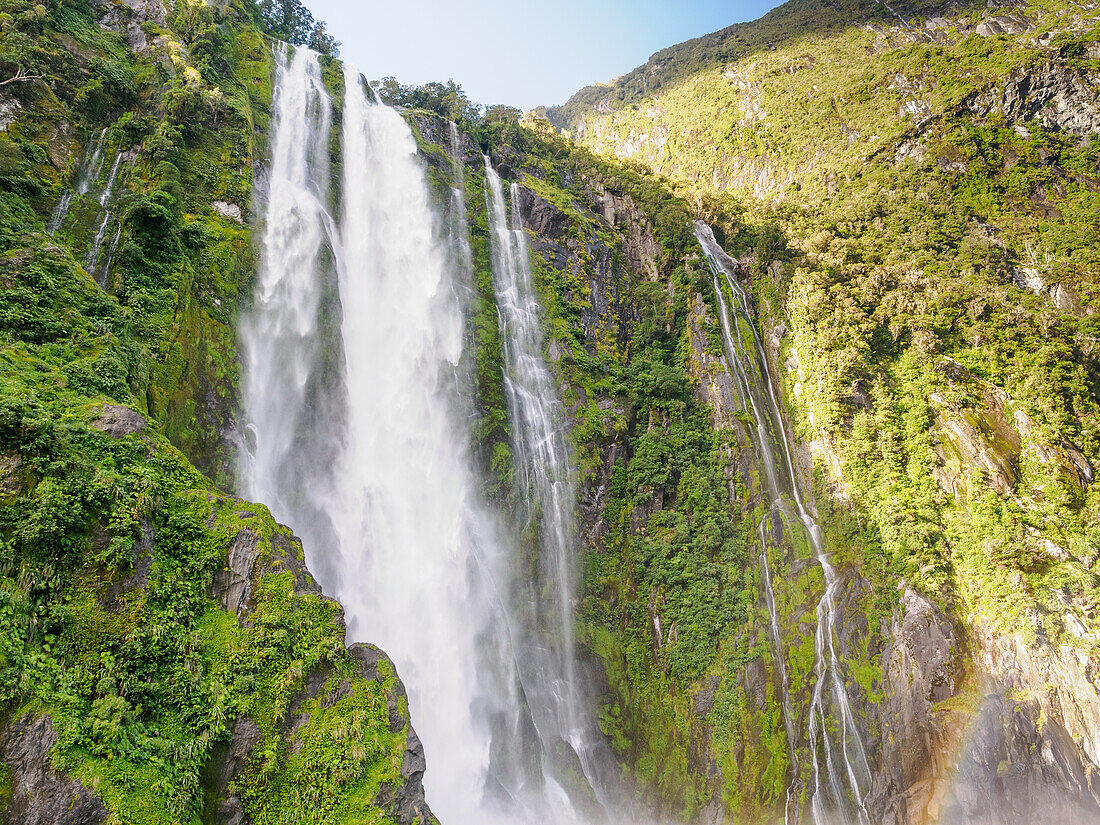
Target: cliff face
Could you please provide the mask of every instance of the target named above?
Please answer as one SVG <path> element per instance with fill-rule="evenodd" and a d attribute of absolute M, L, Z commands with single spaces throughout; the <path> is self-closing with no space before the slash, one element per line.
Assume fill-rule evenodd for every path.
<path fill-rule="evenodd" d="M 889 822 L 1008 821 L 1056 815 L 1095 822 L 1096 681 L 1095 564 L 1089 547 L 1095 521 L 1095 416 L 1100 374 L 1091 332 L 1098 255 L 1094 236 L 1078 231 L 1100 215 L 1095 166 L 1098 53 L 1095 14 L 1069 4 L 814 4 L 793 2 L 756 21 L 669 49 L 611 85 L 584 90 L 549 117 L 592 151 L 665 174 L 698 215 L 720 225 L 753 304 L 779 398 L 784 399 L 822 524 L 844 582 L 840 632 L 846 681 L 873 773 L 866 801 L 872 816 Z M 737 741 L 709 738 L 710 788 L 724 788 L 724 815 L 768 819 L 784 806 L 762 779 L 784 769 L 797 791 L 800 754 L 767 736 L 779 715 L 783 671 L 794 686 L 793 715 L 805 722 L 805 685 L 799 685 L 798 639 L 805 638 L 819 589 L 796 542 L 771 564 L 787 660 L 782 668 L 773 653 L 696 682 L 690 691 L 706 698 L 737 680 L 746 733 Z M 690 371 L 716 430 L 732 434 L 731 499 L 746 514 L 754 507 L 753 463 L 730 367 L 713 345 L 716 313 L 699 298 L 690 304 Z M 746 632 L 757 649 L 767 643 L 767 606 L 760 600 Z M 693 740 L 699 742 L 720 729 L 711 715 Z"/>
<path fill-rule="evenodd" d="M 434 112 L 408 111 L 446 224 L 461 167 L 471 251 L 467 374 L 486 491 L 505 511 L 517 505 L 484 196 L 483 152 L 516 187 L 516 209 L 530 237 L 548 347 L 570 424 L 579 518 L 577 636 L 602 730 L 633 791 L 666 817 L 703 822 L 775 821 L 809 803 L 815 620 L 825 581 L 799 529 L 775 525 L 762 555 L 763 471 L 722 336 L 713 281 L 688 226 L 694 216 L 716 223 L 749 298 L 800 481 L 840 577 L 834 646 L 871 770 L 864 803 L 876 823 L 1099 821 L 1100 693 L 1096 665 L 1097 408 L 1097 52 L 1094 18 L 1056 2 L 1019 8 L 795 2 L 752 24 L 669 50 L 609 88 L 586 91 L 555 117 L 582 145 L 563 140 L 542 120 L 449 123 Z M 426 766 L 397 674 L 380 650 L 345 644 L 342 614 L 308 575 L 299 543 L 261 507 L 229 497 L 237 419 L 235 322 L 250 292 L 271 83 L 271 52 L 245 3 L 61 2 L 41 15 L 14 0 L 0 32 L 0 68 L 29 77 L 0 87 L 0 613 L 0 752 L 7 767 L 0 803 L 8 822 L 306 821 L 431 821 L 420 781 Z"/>

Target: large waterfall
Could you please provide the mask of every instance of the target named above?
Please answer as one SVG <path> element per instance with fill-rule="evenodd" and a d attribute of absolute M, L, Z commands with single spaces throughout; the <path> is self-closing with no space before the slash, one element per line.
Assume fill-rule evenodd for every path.
<path fill-rule="evenodd" d="M 449 227 L 436 215 L 411 131 L 400 115 L 375 101 L 355 68 L 345 65 L 343 115 L 339 139 L 343 173 L 338 196 L 329 191 L 332 106 L 315 53 L 279 51 L 261 267 L 251 316 L 242 327 L 247 425 L 240 483 L 250 496 L 267 504 L 304 539 L 308 559 L 326 591 L 345 605 L 350 639 L 375 642 L 392 656 L 409 691 L 411 714 L 429 760 L 425 783 L 429 804 L 444 823 L 579 822 L 577 792 L 558 781 L 561 746 L 578 727 L 568 717 L 548 726 L 544 692 L 531 678 L 555 671 L 554 692 L 572 697 L 572 640 L 556 647 L 556 666 L 533 662 L 524 602 L 515 594 L 517 542 L 479 495 L 461 396 L 466 255 L 461 193 L 454 193 Z M 568 587 L 559 596 L 568 610 Z M 560 705 L 575 711 L 572 698 Z"/>
<path fill-rule="evenodd" d="M 796 782 L 798 773 L 796 750 L 798 739 L 787 685 L 786 654 L 777 619 L 768 552 L 783 553 L 783 544 L 776 539 L 798 525 L 805 534 L 824 576 L 824 590 L 817 607 L 814 667 L 815 680 L 810 702 L 807 738 L 810 747 L 811 813 L 815 825 L 870 822 L 863 800 L 870 786 L 870 770 L 850 705 L 834 640 L 837 622 L 836 600 L 841 582 L 825 548 L 820 524 L 810 511 L 801 492 L 782 412 L 776 397 L 764 349 L 752 319 L 747 297 L 735 275 L 733 266 L 706 223 L 696 221 L 695 232 L 713 274 L 713 284 L 719 306 L 723 343 L 741 400 L 751 420 L 750 432 L 762 474 L 761 482 L 768 500 L 767 509 L 758 526 L 765 598 L 770 614 L 770 639 L 780 681 L 783 714 Z M 795 802 L 788 792 L 788 818 Z M 727 305 L 726 289 L 735 304 Z"/>

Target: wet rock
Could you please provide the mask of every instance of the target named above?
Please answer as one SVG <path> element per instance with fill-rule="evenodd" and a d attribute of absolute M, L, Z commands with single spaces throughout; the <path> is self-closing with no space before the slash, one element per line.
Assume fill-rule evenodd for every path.
<path fill-rule="evenodd" d="M 0 94 L 0 132 L 6 132 L 8 128 L 18 119 L 23 108 L 22 103 L 13 97 Z"/>
<path fill-rule="evenodd" d="M 406 729 L 406 742 L 398 786 L 384 786 L 371 805 L 382 808 L 396 825 L 432 825 L 437 822 L 425 800 L 422 780 L 426 765 L 423 747 L 409 720 L 407 694 L 392 662 L 382 651 L 372 645 L 356 644 L 349 647 L 349 653 L 359 665 L 359 676 L 369 680 L 386 679 L 386 672 L 394 674 L 387 696 L 388 726 L 393 734 Z M 270 550 L 265 549 L 257 534 L 246 528 L 240 531 L 230 546 L 226 566 L 216 573 L 210 594 L 222 608 L 237 615 L 242 624 L 248 625 L 252 596 L 260 577 L 269 572 L 290 571 L 294 577 L 294 593 L 325 598 L 304 562 L 300 541 L 295 537 L 277 533 L 272 536 Z M 217 749 L 205 773 L 205 780 L 211 792 L 211 802 L 215 825 L 246 825 L 250 822 L 239 798 L 231 792 L 233 781 L 247 765 L 263 738 L 260 729 L 248 717 L 238 717 L 230 740 Z M 303 675 L 303 686 L 291 700 L 280 727 L 285 740 L 311 722 L 305 705 L 311 700 L 320 700 L 323 706 L 330 707 L 353 691 L 353 683 L 346 678 L 330 690 L 332 670 L 326 663 Z M 343 624 L 343 610 L 338 609 L 337 622 Z"/>
<path fill-rule="evenodd" d="M 130 573 L 125 577 L 109 586 L 101 599 L 104 609 L 111 611 L 119 609 L 120 602 L 127 594 L 143 589 L 147 586 L 153 563 L 155 548 L 155 532 L 152 520 L 147 517 L 143 519 L 141 533 L 131 550 Z M 93 527 L 93 544 L 99 552 L 107 554 L 111 536 L 101 529 Z"/>
<path fill-rule="evenodd" d="M 24 490 L 23 475 L 23 466 L 21 458 L 18 453 L 0 453 L 0 503 L 5 502 L 19 495 Z"/>
<path fill-rule="evenodd" d="M 955 361 L 944 358 L 937 365 L 938 371 L 950 382 L 966 389 L 968 393 L 979 398 L 980 403 L 970 407 L 961 407 L 950 400 L 945 392 L 932 392 L 929 397 L 930 404 L 936 415 L 936 448 L 942 463 L 933 473 L 944 492 L 956 495 L 967 485 L 975 469 L 983 471 L 990 485 L 1002 495 L 1013 495 L 1018 479 L 1018 464 L 1024 442 L 1007 411 L 1009 399 L 1006 393 L 993 385 L 980 381 Z"/>
<path fill-rule="evenodd" d="M 250 530 L 244 529 L 234 538 L 229 547 L 226 567 L 216 572 L 212 586 L 212 595 L 222 609 L 241 618 L 247 610 L 251 594 L 253 576 L 258 550 L 259 536 Z"/>
<path fill-rule="evenodd" d="M 1038 822 L 1095 825 L 1100 822 L 1100 776 L 1062 726 L 1044 717 L 1036 700 L 1020 701 L 998 695 L 986 697 L 968 734 L 968 743 L 959 759 L 941 822 L 945 825 L 1009 825 Z"/>
<path fill-rule="evenodd" d="M 79 781 L 52 768 L 50 764 L 50 752 L 58 740 L 49 716 L 35 717 L 28 715 L 6 727 L 0 735 L 0 756 L 11 773 L 10 782 L 11 796 L 6 810 L 0 813 L 0 823 L 7 825 L 100 825 L 107 821 L 108 812 L 101 801 Z"/>
<path fill-rule="evenodd" d="M 943 712 L 936 710 L 936 705 L 954 695 L 962 678 L 961 641 L 948 617 L 923 595 L 905 586 L 901 594 L 899 608 L 891 623 L 888 649 L 882 658 L 884 670 L 883 702 L 874 710 L 881 739 L 868 806 L 883 822 L 902 823 L 933 821 L 946 791 L 948 766 L 946 755 L 954 749 L 959 723 Z"/>
<path fill-rule="evenodd" d="M 974 629 L 973 656 L 975 668 L 987 675 L 987 691 L 1035 698 L 1044 718 L 1065 730 L 1092 765 L 1100 765 L 1100 685 L 1095 663 L 1086 651 L 1067 645 L 1056 647 L 1040 640 L 1029 644 L 1014 636 L 996 632 L 991 628 L 980 625 Z"/>
<path fill-rule="evenodd" d="M 104 432 L 114 438 L 118 439 L 144 430 L 148 428 L 148 423 L 140 414 L 121 405 L 104 405 L 98 417 L 91 422 L 91 426 Z"/>
<path fill-rule="evenodd" d="M 204 772 L 204 784 L 208 787 L 225 790 L 229 788 L 230 784 L 245 768 L 253 752 L 262 740 L 262 733 L 258 725 L 247 716 L 239 716 L 235 722 L 229 742 L 216 749 Z M 247 825 L 251 820 L 244 811 L 243 803 L 235 793 L 215 804 L 213 812 L 213 825 Z"/>
<path fill-rule="evenodd" d="M 994 37 L 1002 34 L 1012 36 L 1024 33 L 1030 30 L 1032 23 L 1026 16 L 1018 13 L 1010 13 L 990 17 L 977 24 L 975 33 L 983 37 Z"/>

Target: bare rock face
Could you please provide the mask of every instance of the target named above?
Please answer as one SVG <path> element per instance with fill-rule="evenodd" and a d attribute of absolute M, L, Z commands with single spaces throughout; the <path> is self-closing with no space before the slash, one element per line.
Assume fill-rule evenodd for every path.
<path fill-rule="evenodd" d="M 8 501 L 20 494 L 24 486 L 22 476 L 23 465 L 19 453 L 0 453 L 0 503 Z"/>
<path fill-rule="evenodd" d="M 121 405 L 104 405 L 99 415 L 92 423 L 93 427 L 100 430 L 117 439 L 147 429 L 149 424 L 140 414 Z"/>
<path fill-rule="evenodd" d="M 11 799 L 6 810 L 0 812 L 0 823 L 7 825 L 100 825 L 107 821 L 108 812 L 101 801 L 79 781 L 51 768 L 49 754 L 58 739 L 49 716 L 33 717 L 29 715 L 7 726 L 0 735 L 0 757 L 11 772 Z"/>
<path fill-rule="evenodd" d="M 975 114 L 982 117 L 997 112 L 1003 114 L 1010 124 L 1025 124 L 1031 120 L 1046 129 L 1058 129 L 1083 137 L 1100 132 L 1100 88 L 1095 77 L 1087 77 L 1073 71 L 1061 61 L 1052 60 L 1011 78 L 1001 88 L 994 88 L 972 99 L 966 106 Z"/>
<path fill-rule="evenodd" d="M 988 675 L 993 687 L 1000 692 L 1035 702 L 1046 723 L 1059 726 L 1076 745 L 1085 764 L 1100 765 L 1100 686 L 1095 661 L 1091 660 L 1087 652 L 1068 645 L 1056 647 L 1041 641 L 1029 645 L 1015 637 L 997 633 L 988 628 L 978 626 L 975 630 L 974 660 L 979 669 Z"/>
<path fill-rule="evenodd" d="M 884 668 L 883 701 L 875 710 L 880 739 L 872 790 L 868 800 L 868 808 L 886 823 L 935 822 L 944 795 L 950 768 L 947 755 L 953 751 L 963 722 L 948 712 L 936 710 L 937 705 L 955 694 L 962 677 L 960 639 L 948 617 L 928 599 L 908 587 L 901 592 L 899 609 L 892 622 L 889 635 L 890 648 L 883 655 Z"/>
<path fill-rule="evenodd" d="M 1018 13 L 1009 13 L 990 17 L 978 23 L 975 29 L 976 34 L 983 37 L 992 37 L 1000 35 L 1016 35 L 1029 31 L 1033 23 L 1023 15 Z"/>
<path fill-rule="evenodd" d="M 136 53 L 145 50 L 148 46 L 148 40 L 143 29 L 143 24 L 150 23 L 162 28 L 167 25 L 167 11 L 163 0 L 91 0 L 92 11 L 98 16 L 101 26 L 110 30 L 125 33 L 129 47 Z"/>
<path fill-rule="evenodd" d="M 1095 825 L 1100 822 L 1100 775 L 1062 726 L 1044 717 L 1036 700 L 1018 701 L 997 694 L 986 698 L 967 736 L 967 744 L 959 759 L 942 820 L 943 825 L 1020 825 L 1024 823 L 1075 823 L 1079 825 Z"/>
<path fill-rule="evenodd" d="M 246 614 L 252 590 L 253 574 L 258 552 L 259 536 L 250 530 L 244 529 L 236 536 L 230 545 L 226 567 L 217 571 L 212 586 L 213 594 L 222 609 L 241 618 Z"/>
<path fill-rule="evenodd" d="M 521 186 L 518 189 L 518 207 L 526 226 L 539 236 L 554 240 L 560 239 L 571 222 L 566 214 L 525 187 Z"/>

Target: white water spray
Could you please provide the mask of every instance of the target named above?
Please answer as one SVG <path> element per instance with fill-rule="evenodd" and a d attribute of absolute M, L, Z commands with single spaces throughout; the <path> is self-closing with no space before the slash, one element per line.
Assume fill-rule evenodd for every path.
<path fill-rule="evenodd" d="M 346 65 L 342 133 L 343 177 L 338 208 L 330 208 L 327 189 L 331 110 L 315 53 L 279 51 L 262 261 L 252 315 L 242 326 L 247 424 L 241 486 L 302 535 L 310 562 L 325 589 L 345 605 L 349 637 L 376 642 L 392 656 L 409 692 L 410 710 L 428 758 L 425 786 L 429 803 L 447 825 L 466 823 L 577 823 L 568 794 L 545 767 L 546 749 L 527 703 L 517 651 L 509 544 L 479 496 L 457 384 L 463 348 L 461 282 L 464 200 L 454 197 L 450 232 L 456 254 L 448 254 L 447 230 L 435 216 L 413 135 L 398 113 L 371 101 L 357 71 Z"/>
<path fill-rule="evenodd" d="M 570 458 L 565 436 L 567 427 L 555 380 L 545 359 L 540 307 L 532 278 L 526 234 L 519 211 L 519 189 L 511 184 L 511 224 L 506 206 L 502 181 L 486 156 L 485 164 L 494 286 L 504 357 L 504 380 L 515 449 L 515 490 L 524 509 L 518 529 L 536 544 L 537 568 L 527 576 L 523 609 L 524 649 L 521 663 L 527 695 L 544 741 L 562 740 L 579 761 L 584 778 L 604 809 L 594 811 L 603 817 L 610 810 L 622 810 L 624 803 L 604 770 L 610 761 L 595 730 L 577 671 L 573 622 L 574 600 L 575 491 L 570 475 Z"/>

